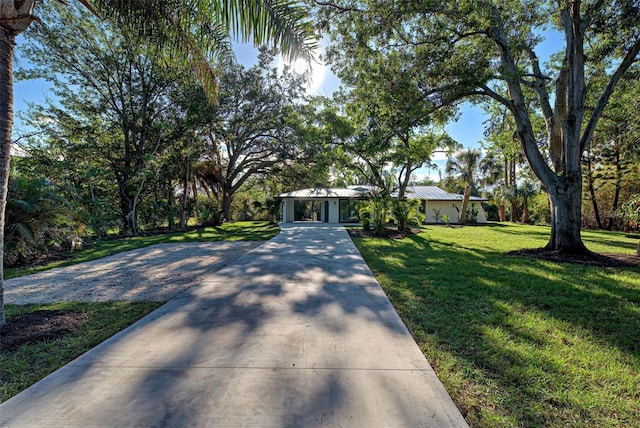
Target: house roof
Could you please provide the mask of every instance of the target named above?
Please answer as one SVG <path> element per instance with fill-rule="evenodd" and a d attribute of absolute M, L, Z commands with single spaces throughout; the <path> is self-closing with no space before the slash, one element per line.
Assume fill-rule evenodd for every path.
<path fill-rule="evenodd" d="M 364 192 L 358 189 L 344 188 L 323 188 L 319 187 L 317 188 L 310 188 L 298 190 L 280 194 L 276 197 L 281 198 L 294 198 L 298 199 L 313 198 L 360 198 L 364 197 Z"/>
<path fill-rule="evenodd" d="M 359 185 L 346 188 L 324 188 L 320 187 L 303 189 L 280 194 L 277 198 L 313 199 L 314 198 L 362 198 L 366 197 L 368 192 L 372 190 L 373 186 L 363 185 Z M 464 195 L 449 193 L 436 186 L 408 186 L 406 192 L 407 199 L 424 199 L 434 201 L 461 201 Z M 486 198 L 471 196 L 470 201 L 486 201 Z M 392 194 L 392 196 L 397 196 L 397 191 Z"/>
<path fill-rule="evenodd" d="M 432 201 L 460 201 L 463 199 L 463 195 L 459 194 L 449 193 L 436 186 L 408 186 L 406 192 L 406 197 L 409 199 L 424 199 Z M 474 196 L 470 196 L 470 201 L 485 201 L 488 199 Z M 394 192 L 393 196 L 397 196 L 397 192 Z"/>

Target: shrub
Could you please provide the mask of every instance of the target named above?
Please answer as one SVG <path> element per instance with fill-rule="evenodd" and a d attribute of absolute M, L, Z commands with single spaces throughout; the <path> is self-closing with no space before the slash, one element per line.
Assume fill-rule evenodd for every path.
<path fill-rule="evenodd" d="M 52 247 L 63 248 L 70 248 L 70 237 L 74 235 L 73 211 L 67 202 L 55 191 L 54 187 L 43 179 L 29 179 L 21 177 L 11 177 L 8 184 L 9 192 L 7 197 L 4 248 L 4 259 L 7 266 L 17 265 L 27 263 L 48 253 Z"/>
<path fill-rule="evenodd" d="M 399 231 L 402 232 L 406 231 L 410 222 L 419 224 L 424 215 L 419 212 L 420 200 L 393 200 L 391 203 L 391 217 L 397 222 Z"/>

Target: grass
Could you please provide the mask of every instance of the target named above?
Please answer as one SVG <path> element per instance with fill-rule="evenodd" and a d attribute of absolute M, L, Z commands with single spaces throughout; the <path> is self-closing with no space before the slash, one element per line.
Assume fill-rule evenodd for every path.
<path fill-rule="evenodd" d="M 78 330 L 62 337 L 44 342 L 23 345 L 13 350 L 0 352 L 0 402 L 4 401 L 71 361 L 116 333 L 144 316 L 162 304 L 155 302 L 138 302 L 134 303 L 116 302 L 105 303 L 60 303 L 18 306 L 14 305 L 5 305 L 7 318 L 20 314 L 40 310 L 67 310 L 85 313 L 87 317 Z"/>
<path fill-rule="evenodd" d="M 503 255 L 507 251 L 545 246 L 549 233 L 549 228 L 506 224 L 497 224 L 486 227 L 451 228 L 436 226 L 423 227 L 421 233 L 401 240 L 369 238 L 353 239 L 432 366 L 472 427 L 636 426 L 640 420 L 640 269 L 600 268 Z M 634 253 L 638 241 L 617 233 L 585 231 L 582 237 L 589 248 L 595 252 Z"/>
<path fill-rule="evenodd" d="M 219 241 L 258 241 L 270 239 L 279 233 L 279 226 L 265 222 L 247 222 L 226 223 L 221 226 L 200 228 L 186 232 L 179 232 L 173 233 L 104 240 L 97 242 L 88 242 L 83 249 L 72 253 L 66 253 L 64 259 L 41 265 L 24 268 L 5 268 L 4 273 L 5 280 L 34 273 L 53 268 L 65 266 L 92 260 L 123 252 L 161 243 L 173 243 Z"/>

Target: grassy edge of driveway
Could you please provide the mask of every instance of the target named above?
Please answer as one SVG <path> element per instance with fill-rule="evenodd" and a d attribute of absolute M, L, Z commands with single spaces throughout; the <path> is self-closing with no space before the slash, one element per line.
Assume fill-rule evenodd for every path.
<path fill-rule="evenodd" d="M 543 247 L 548 238 L 549 228 L 495 223 L 485 227 L 452 228 L 437 226 L 423 227 L 420 233 L 401 240 L 356 237 L 354 241 L 421 349 L 471 426 L 478 427 L 511 426 L 631 426 L 640 421 L 640 268 L 600 268 L 582 265 L 562 264 L 525 257 L 505 256 L 505 252 L 525 248 Z M 633 253 L 638 242 L 620 233 L 584 231 L 583 237 L 588 247 L 596 252 Z"/>
<path fill-rule="evenodd" d="M 15 395 L 118 332 L 137 321 L 163 304 L 162 302 L 98 302 L 94 303 L 61 302 L 57 303 L 26 305 L 5 305 L 7 319 L 24 313 L 45 310 L 61 310 L 81 313 L 84 320 L 74 332 L 49 340 L 22 345 L 17 348 L 0 351 L 0 403 Z M 277 225 L 261 222 L 235 222 L 216 227 L 201 228 L 182 233 L 114 239 L 88 245 L 83 250 L 75 252 L 68 258 L 45 265 L 17 270 L 6 269 L 7 278 L 25 275 L 58 267 L 66 266 L 160 243 L 172 243 L 218 241 L 256 241 L 267 240 L 277 235 L 280 229 Z"/>

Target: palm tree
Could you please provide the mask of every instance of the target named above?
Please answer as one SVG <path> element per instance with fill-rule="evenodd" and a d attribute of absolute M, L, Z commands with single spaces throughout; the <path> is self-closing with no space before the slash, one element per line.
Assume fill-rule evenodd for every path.
<path fill-rule="evenodd" d="M 166 49 L 169 59 L 189 65 L 214 99 L 216 88 L 216 74 L 209 60 L 229 53 L 229 34 L 241 37 L 244 42 L 251 40 L 257 45 L 272 43 L 289 59 L 300 57 L 311 58 L 311 53 L 316 47 L 312 26 L 304 9 L 294 0 L 200 0 L 193 2 L 167 2 L 163 0 L 77 0 L 97 15 L 110 19 L 124 28 L 132 29 L 142 37 L 162 49 Z M 34 13 L 38 0 L 0 0 L 0 326 L 4 325 L 3 246 L 10 157 L 12 138 L 11 131 L 13 124 L 13 58 L 17 35 L 25 31 L 33 21 L 40 21 Z"/>
<path fill-rule="evenodd" d="M 528 181 L 523 182 L 519 190 L 519 196 L 523 207 L 520 221 L 523 223 L 529 223 L 530 214 L 528 205 L 530 200 L 534 196 L 538 193 L 538 189 L 535 183 L 527 180 Z"/>
<path fill-rule="evenodd" d="M 464 186 L 464 191 L 462 205 L 459 218 L 459 224 L 466 224 L 466 214 L 472 188 L 475 178 L 479 174 L 481 153 L 479 150 L 470 149 L 459 152 L 454 159 L 448 159 L 446 166 L 446 173 L 456 177 Z"/>

